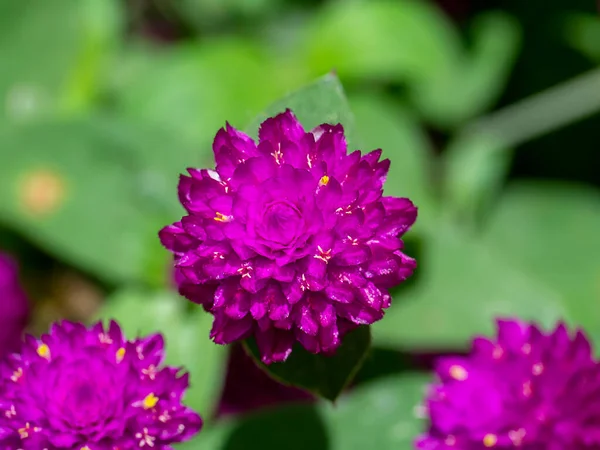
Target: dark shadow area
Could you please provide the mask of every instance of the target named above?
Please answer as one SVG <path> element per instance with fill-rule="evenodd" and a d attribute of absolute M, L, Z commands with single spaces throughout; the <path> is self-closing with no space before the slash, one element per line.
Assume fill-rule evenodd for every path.
<path fill-rule="evenodd" d="M 358 385 L 391 375 L 395 375 L 410 372 L 429 372 L 434 368 L 436 360 L 443 356 L 465 354 L 467 353 L 458 349 L 442 349 L 434 351 L 422 352 L 416 351 L 396 350 L 387 348 L 373 347 L 363 365 L 355 377 L 353 384 L 354 386 Z"/>
<path fill-rule="evenodd" d="M 222 450 L 247 450 L 251 449 L 270 450 L 279 450 L 283 447 L 287 450 L 327 450 L 330 446 L 326 427 L 316 408 L 312 405 L 295 405 L 241 418 L 224 445 Z"/>

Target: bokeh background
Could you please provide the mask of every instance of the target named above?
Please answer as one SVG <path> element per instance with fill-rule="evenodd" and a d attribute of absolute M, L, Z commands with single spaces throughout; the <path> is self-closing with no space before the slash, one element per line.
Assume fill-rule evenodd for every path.
<path fill-rule="evenodd" d="M 191 369 L 193 386 L 187 401 L 209 418 L 224 417 L 226 424 L 194 448 L 248 449 L 252 441 L 264 449 L 282 436 L 299 448 L 363 448 L 379 438 L 378 448 L 408 448 L 419 394 L 415 379 L 431 365 L 431 354 L 464 351 L 471 335 L 491 332 L 496 315 L 516 315 L 549 325 L 560 319 L 586 328 L 594 341 L 600 340 L 600 114 L 600 16 L 593 0 L 387 0 L 3 0 L 0 11 L 0 251 L 9 256 L 0 273 L 0 353 L 16 348 L 22 328 L 38 334 L 61 317 L 85 322 L 116 316 L 130 333 L 165 332 L 171 361 Z M 420 261 L 416 275 L 397 292 L 387 318 L 373 328 L 375 348 L 357 379 L 357 392 L 337 411 L 313 402 L 308 394 L 281 386 L 263 375 L 239 348 L 221 349 L 207 339 L 211 318 L 178 297 L 173 289 L 168 254 L 159 246 L 157 230 L 182 216 L 176 193 L 177 175 L 190 166 L 210 166 L 212 136 L 227 121 L 242 130 L 271 103 L 332 71 L 341 79 L 354 119 L 353 147 L 368 150 L 381 147 L 393 163 L 386 193 L 411 197 L 420 209 L 419 221 L 407 238 L 407 251 Z M 361 427 L 351 420 L 354 412 L 368 408 L 389 419 Z M 273 410 L 273 404 L 300 401 L 301 409 Z M 264 415 L 244 415 L 262 407 Z M 403 423 L 388 417 L 408 417 Z"/>

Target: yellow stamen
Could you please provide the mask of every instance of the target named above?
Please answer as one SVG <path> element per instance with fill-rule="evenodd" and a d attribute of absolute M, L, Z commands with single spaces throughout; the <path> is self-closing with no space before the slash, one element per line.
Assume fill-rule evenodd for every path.
<path fill-rule="evenodd" d="M 493 434 L 486 434 L 483 439 L 483 445 L 486 447 L 492 447 L 496 445 L 497 441 L 497 436 Z"/>
<path fill-rule="evenodd" d="M 116 353 L 116 359 L 117 363 L 119 363 L 123 360 L 126 353 L 126 349 L 122 347 L 118 349 Z"/>
<path fill-rule="evenodd" d="M 319 184 L 321 186 L 326 186 L 328 183 L 330 179 L 329 176 L 325 175 L 320 179 Z"/>
<path fill-rule="evenodd" d="M 51 353 L 49 348 L 48 345 L 42 343 L 38 346 L 37 351 L 38 355 L 44 358 L 49 360 L 51 356 Z"/>
<path fill-rule="evenodd" d="M 155 393 L 151 393 L 146 396 L 142 402 L 142 404 L 143 408 L 147 410 L 155 407 L 159 400 L 160 399 L 153 394 Z"/>
<path fill-rule="evenodd" d="M 462 381 L 466 380 L 468 376 L 468 371 L 467 373 L 466 369 L 461 366 L 457 365 L 454 365 L 450 367 L 449 372 L 450 376 L 454 379 L 458 381 Z"/>
<path fill-rule="evenodd" d="M 220 222 L 228 222 L 232 219 L 231 218 L 230 216 L 227 216 L 219 212 L 216 212 L 215 215 L 214 220 Z"/>

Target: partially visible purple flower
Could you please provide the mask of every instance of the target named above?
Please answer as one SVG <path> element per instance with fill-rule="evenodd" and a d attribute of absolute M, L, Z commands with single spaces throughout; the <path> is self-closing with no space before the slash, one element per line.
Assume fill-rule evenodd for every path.
<path fill-rule="evenodd" d="M 20 344 L 23 332 L 27 322 L 28 316 L 28 299 L 19 282 L 17 264 L 12 258 L 5 254 L 0 253 L 0 359 L 9 352 L 16 351 Z"/>
<path fill-rule="evenodd" d="M 264 363 L 283 361 L 289 356 L 294 342 L 299 341 L 309 352 L 332 354 L 339 347 L 344 333 L 360 325 L 368 325 L 380 320 L 391 301 L 388 290 L 412 275 L 416 262 L 404 254 L 401 237 L 416 220 L 417 210 L 408 198 L 383 197 L 383 187 L 390 164 L 389 160 L 380 161 L 381 149 L 362 156 L 360 150 L 349 154 L 342 126 L 324 124 L 307 133 L 290 110 L 261 124 L 258 142 L 228 124 L 217 133 L 213 146 L 217 171 L 188 169 L 190 176 L 181 176 L 178 197 L 188 213 L 180 221 L 160 231 L 161 242 L 174 254 L 180 293 L 203 306 L 215 316 L 211 336 L 220 345 L 255 336 Z"/>
<path fill-rule="evenodd" d="M 111 322 L 107 330 L 99 323 L 88 329 L 83 325 L 66 321 L 52 326 L 50 332 L 39 339 L 27 335 L 20 354 L 11 355 L 0 369 L 0 449 L 5 450 L 71 449 L 80 450 L 129 450 L 143 448 L 170 450 L 171 444 L 187 440 L 200 430 L 202 421 L 199 415 L 182 405 L 182 398 L 188 385 L 188 373 L 180 374 L 180 369 L 162 365 L 164 356 L 163 339 L 159 334 L 127 342 L 117 323 Z"/>
<path fill-rule="evenodd" d="M 426 403 L 430 418 L 429 431 L 417 440 L 416 448 L 426 450 L 450 450 L 458 449 L 483 450 L 487 448 L 537 450 L 561 450 L 600 449 L 600 365 L 594 360 L 588 340 L 581 330 L 571 336 L 564 324 L 559 324 L 554 331 L 546 334 L 535 325 L 512 320 L 499 320 L 497 339 L 475 338 L 470 356 L 462 357 L 447 357 L 439 360 L 436 371 L 440 381 L 431 387 Z"/>

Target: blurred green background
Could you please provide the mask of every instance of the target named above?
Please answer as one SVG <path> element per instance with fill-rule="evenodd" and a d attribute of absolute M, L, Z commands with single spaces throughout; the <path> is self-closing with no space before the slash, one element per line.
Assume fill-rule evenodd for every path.
<path fill-rule="evenodd" d="M 358 387 L 335 407 L 316 402 L 247 416 L 233 413 L 209 426 L 196 441 L 180 448 L 272 448 L 280 437 L 302 449 L 407 448 L 418 429 L 418 407 L 430 354 L 464 350 L 471 335 L 491 332 L 496 315 L 515 315 L 548 325 L 560 318 L 586 328 L 596 343 L 600 340 L 600 157 L 597 146 L 600 135 L 600 17 L 592 0 L 419 0 L 3 0 L 0 11 L 0 248 L 19 259 L 23 283 L 31 299 L 30 331 L 38 333 L 59 317 L 85 321 L 116 316 L 131 334 L 160 330 L 166 334 L 171 361 L 191 370 L 193 387 L 187 401 L 209 419 L 219 411 L 228 350 L 214 345 L 207 339 L 211 318 L 173 293 L 168 254 L 158 243 L 157 230 L 182 216 L 176 193 L 177 175 L 187 167 L 211 166 L 211 138 L 226 121 L 243 130 L 275 100 L 334 70 L 343 85 L 353 117 L 352 147 L 368 150 L 381 147 L 393 163 L 386 194 L 411 197 L 420 209 L 417 225 L 407 236 L 407 251 L 420 262 L 416 275 L 396 293 L 386 319 L 373 327 L 375 349 L 358 378 Z M 255 386 L 249 374 L 247 390 L 259 400 L 275 385 Z M 349 111 L 333 111 L 318 118 L 351 117 Z"/>

